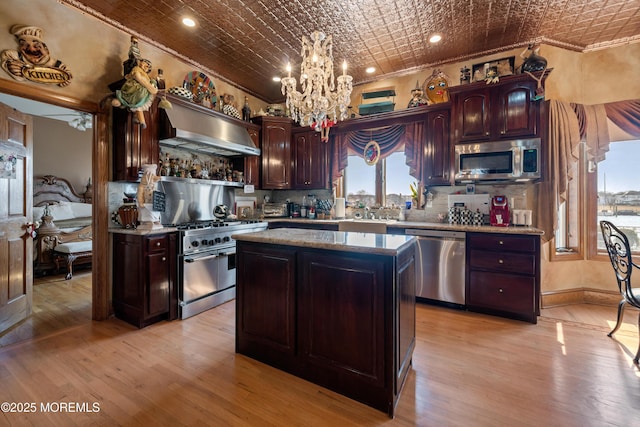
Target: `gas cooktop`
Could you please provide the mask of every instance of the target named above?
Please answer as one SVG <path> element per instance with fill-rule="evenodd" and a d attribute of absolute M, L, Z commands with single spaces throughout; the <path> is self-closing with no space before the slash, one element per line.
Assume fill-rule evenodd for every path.
<path fill-rule="evenodd" d="M 209 229 L 223 227 L 227 227 L 240 225 L 245 224 L 255 224 L 263 222 L 259 220 L 203 220 L 201 221 L 194 221 L 185 223 L 164 225 L 170 227 L 174 227 L 179 230 L 186 230 Z"/>

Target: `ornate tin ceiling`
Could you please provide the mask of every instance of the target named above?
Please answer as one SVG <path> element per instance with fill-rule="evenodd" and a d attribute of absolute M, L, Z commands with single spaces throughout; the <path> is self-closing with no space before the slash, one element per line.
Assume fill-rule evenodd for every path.
<path fill-rule="evenodd" d="M 640 2 L 636 0 L 321 0 L 172 0 L 62 0 L 67 3 L 159 46 L 179 54 L 189 61 L 214 71 L 215 75 L 268 102 L 278 102 L 283 99 L 279 83 L 273 82 L 271 77 L 284 75 L 286 63 L 290 60 L 294 71 L 299 70 L 301 37 L 317 29 L 333 36 L 335 73 L 345 58 L 356 84 L 433 67 L 440 64 L 490 54 L 535 42 L 540 42 L 580 51 L 610 46 L 615 44 L 640 41 Z M 196 28 L 186 28 L 180 21 L 187 14 L 197 21 Z M 429 45 L 428 38 L 434 33 L 442 34 L 444 40 L 436 45 Z M 365 69 L 372 65 L 378 70 L 372 75 L 366 74 Z"/>

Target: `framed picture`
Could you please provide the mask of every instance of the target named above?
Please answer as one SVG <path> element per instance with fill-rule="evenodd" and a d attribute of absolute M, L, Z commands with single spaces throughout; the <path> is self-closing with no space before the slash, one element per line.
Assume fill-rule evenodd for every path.
<path fill-rule="evenodd" d="M 367 165 L 375 165 L 378 161 L 380 157 L 380 148 L 377 142 L 372 140 L 365 146 L 363 156 L 365 161 Z"/>
<path fill-rule="evenodd" d="M 487 78 L 487 71 L 491 70 L 492 74 L 494 71 L 497 77 L 507 76 L 515 73 L 514 67 L 515 63 L 515 56 L 513 56 L 504 58 L 487 62 L 472 65 L 472 82 L 483 81 Z"/>

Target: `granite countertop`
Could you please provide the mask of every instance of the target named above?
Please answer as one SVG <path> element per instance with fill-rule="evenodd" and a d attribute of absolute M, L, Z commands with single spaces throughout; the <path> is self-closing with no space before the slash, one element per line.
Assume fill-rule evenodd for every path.
<path fill-rule="evenodd" d="M 481 226 L 465 225 L 455 225 L 446 223 L 434 222 L 425 222 L 411 221 L 355 219 L 337 219 L 321 220 L 298 218 L 269 218 L 265 221 L 274 222 L 300 223 L 309 224 L 333 224 L 337 225 L 342 221 L 353 221 L 379 223 L 386 223 L 388 229 L 419 229 L 440 230 L 470 232 L 494 233 L 513 234 L 539 235 L 543 235 L 544 231 L 534 227 L 516 226 L 502 227 L 486 225 Z"/>
<path fill-rule="evenodd" d="M 282 228 L 257 232 L 231 235 L 235 240 L 261 243 L 344 251 L 386 255 L 395 255 L 408 245 L 412 245 L 416 238 L 412 236 L 368 233 L 331 231 L 288 228 Z"/>
<path fill-rule="evenodd" d="M 387 228 L 418 229 L 444 230 L 453 231 L 472 232 L 493 233 L 516 234 L 540 235 L 545 234 L 543 230 L 534 227 L 518 226 L 513 226 L 505 227 L 485 225 L 481 226 L 467 225 L 456 225 L 445 223 L 421 222 L 401 221 L 387 224 Z"/>
<path fill-rule="evenodd" d="M 124 234 L 141 235 L 152 235 L 156 234 L 169 233 L 177 231 L 176 227 L 166 227 L 155 229 L 135 228 L 137 229 L 118 227 L 109 227 L 108 232 L 111 233 Z"/>

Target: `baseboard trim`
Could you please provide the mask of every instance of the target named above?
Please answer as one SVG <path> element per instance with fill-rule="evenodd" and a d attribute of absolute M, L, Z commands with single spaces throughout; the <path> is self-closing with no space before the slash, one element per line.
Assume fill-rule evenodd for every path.
<path fill-rule="evenodd" d="M 610 306 L 617 306 L 621 299 L 621 295 L 617 292 L 613 291 L 602 290 L 587 288 L 576 288 L 567 290 L 547 292 L 542 294 L 541 299 L 541 304 L 542 308 L 547 308 L 566 305 L 583 303 Z"/>

